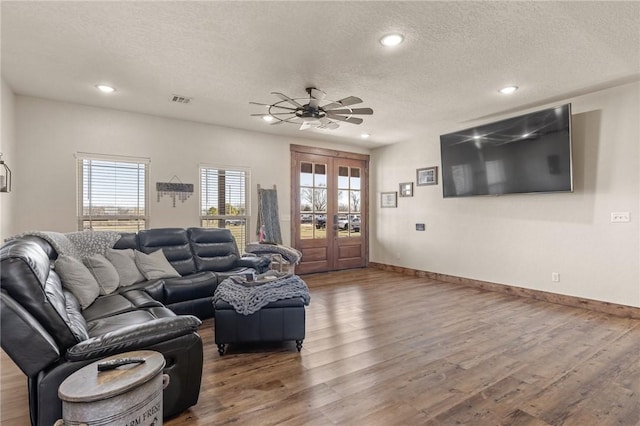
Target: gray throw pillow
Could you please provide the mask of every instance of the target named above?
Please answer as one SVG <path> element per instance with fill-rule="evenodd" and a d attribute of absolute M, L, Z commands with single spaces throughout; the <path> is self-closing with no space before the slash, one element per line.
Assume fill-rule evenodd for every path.
<path fill-rule="evenodd" d="M 104 256 L 100 254 L 95 254 L 95 255 L 83 258 L 83 262 L 98 283 L 101 295 L 107 295 L 112 293 L 119 287 L 120 279 L 118 272 L 113 264 Z"/>
<path fill-rule="evenodd" d="M 91 273 L 79 259 L 66 255 L 60 255 L 54 265 L 55 271 L 59 274 L 63 287 L 70 291 L 78 300 L 82 309 L 85 309 L 94 302 L 99 295 L 100 291 L 98 284 Z"/>
<path fill-rule="evenodd" d="M 164 254 L 162 248 L 150 254 L 146 254 L 139 251 L 135 251 L 135 258 L 137 266 L 147 280 L 176 277 L 180 277 L 180 275 L 169 262 Z"/>
<path fill-rule="evenodd" d="M 127 286 L 146 280 L 136 265 L 135 260 L 134 251 L 130 249 L 119 250 L 115 249 L 108 249 L 106 253 L 106 257 L 115 267 L 120 277 L 119 286 Z"/>

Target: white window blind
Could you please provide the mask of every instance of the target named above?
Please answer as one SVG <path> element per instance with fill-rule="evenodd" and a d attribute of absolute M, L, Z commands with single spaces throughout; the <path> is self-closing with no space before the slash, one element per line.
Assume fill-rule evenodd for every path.
<path fill-rule="evenodd" d="M 234 169 L 234 170 L 205 166 L 201 166 L 200 171 L 201 194 L 200 201 L 200 218 L 202 227 L 229 228 L 236 240 L 239 250 L 243 253 L 247 240 L 247 230 L 250 211 L 247 190 L 249 171 Z"/>
<path fill-rule="evenodd" d="M 148 159 L 92 158 L 78 155 L 78 230 L 112 230 L 124 232 L 135 232 L 148 227 Z"/>

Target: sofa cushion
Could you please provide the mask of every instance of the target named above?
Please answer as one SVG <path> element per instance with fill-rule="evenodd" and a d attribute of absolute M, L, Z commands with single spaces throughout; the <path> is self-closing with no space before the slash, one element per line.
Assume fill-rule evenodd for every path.
<path fill-rule="evenodd" d="M 118 288 L 120 280 L 119 274 L 115 267 L 106 257 L 101 254 L 96 254 L 92 256 L 83 258 L 83 262 L 98 283 L 100 291 L 100 295 L 107 295 L 113 293 Z"/>
<path fill-rule="evenodd" d="M 120 294 L 115 293 L 105 296 L 98 297 L 93 304 L 82 312 L 86 321 L 92 321 L 97 319 L 145 308 L 156 307 L 162 307 L 161 303 L 154 300 L 145 292 L 138 290 L 135 290 Z"/>
<path fill-rule="evenodd" d="M 115 249 L 108 249 L 105 257 L 114 265 L 118 272 L 120 278 L 119 285 L 122 286 L 126 286 L 144 281 L 145 278 L 137 267 L 135 260 L 134 250 L 130 249 L 119 250 Z"/>
<path fill-rule="evenodd" d="M 84 264 L 77 258 L 66 255 L 60 255 L 55 263 L 55 269 L 60 276 L 63 287 L 70 291 L 77 299 L 83 309 L 85 309 L 94 302 L 100 293 L 99 285 L 93 276 Z"/>
<path fill-rule="evenodd" d="M 133 284 L 131 286 L 119 287 L 117 291 L 118 293 L 123 294 L 129 293 L 131 291 L 141 291 L 147 294 L 155 300 L 164 303 L 164 280 L 160 279 L 158 280 L 153 280 L 143 281 L 139 283 Z"/>
<path fill-rule="evenodd" d="M 167 259 L 179 274 L 183 276 L 196 272 L 196 269 L 186 230 L 181 228 L 160 228 L 156 229 L 142 230 L 138 232 L 139 251 L 149 254 L 161 248 Z"/>
<path fill-rule="evenodd" d="M 240 258 L 236 242 L 230 230 L 221 228 L 188 228 L 188 234 L 192 249 L 197 270 L 202 271 L 208 270 L 218 272 L 232 269 Z"/>
<path fill-rule="evenodd" d="M 40 245 L 31 240 L 16 239 L 9 242 L 0 248 L 0 282 L 2 289 L 40 323 L 61 347 L 67 347 L 75 344 L 79 341 L 71 328 L 64 294 L 59 276 L 50 266 L 50 259 Z"/>
<path fill-rule="evenodd" d="M 166 305 L 189 300 L 204 298 L 213 298 L 218 281 L 216 276 L 213 272 L 207 271 L 201 272 L 178 278 L 168 278 L 164 280 L 164 296 L 163 301 Z"/>
<path fill-rule="evenodd" d="M 136 264 L 141 272 L 147 280 L 166 278 L 180 277 L 180 274 L 174 269 L 165 256 L 162 249 L 159 249 L 149 254 L 143 253 L 139 251 L 134 251 Z"/>
<path fill-rule="evenodd" d="M 159 317 L 144 309 L 139 309 L 131 311 L 100 318 L 91 321 L 87 321 L 88 332 L 90 337 L 100 336 L 110 332 L 116 331 L 120 329 L 131 325 L 142 324 L 155 319 Z M 175 314 L 171 313 L 162 316 L 175 316 Z M 165 308 L 162 308 L 168 312 L 172 312 Z"/>
<path fill-rule="evenodd" d="M 120 234 L 120 239 L 117 240 L 113 247 L 115 249 L 132 249 L 136 250 L 139 249 L 138 242 L 137 233 L 131 232 L 124 232 Z"/>
<path fill-rule="evenodd" d="M 135 310 L 136 308 L 129 300 L 120 294 L 115 293 L 110 295 L 100 297 L 88 308 L 83 311 L 83 316 L 86 321 L 93 321 L 97 319 Z"/>

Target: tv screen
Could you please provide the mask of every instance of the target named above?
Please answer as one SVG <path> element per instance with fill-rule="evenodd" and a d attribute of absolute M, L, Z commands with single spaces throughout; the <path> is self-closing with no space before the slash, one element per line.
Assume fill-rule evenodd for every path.
<path fill-rule="evenodd" d="M 571 122 L 571 103 L 556 107 L 452 133 L 441 135 L 441 164 L 444 198 L 455 197 L 525 193 L 573 192 L 572 165 Z"/>

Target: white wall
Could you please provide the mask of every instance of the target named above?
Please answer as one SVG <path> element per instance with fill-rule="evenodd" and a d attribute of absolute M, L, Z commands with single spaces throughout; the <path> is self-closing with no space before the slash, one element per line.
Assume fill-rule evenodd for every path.
<path fill-rule="evenodd" d="M 3 159 L 9 168 L 13 171 L 15 170 L 15 154 L 16 148 L 15 125 L 15 96 L 11 89 L 2 78 L 1 80 L 0 95 L 1 99 L 0 132 L 0 150 L 3 154 Z M 12 192 L 8 193 L 0 193 L 0 242 L 10 235 L 13 228 L 13 220 L 12 207 L 14 204 L 15 190 L 20 187 L 13 179 L 12 184 Z"/>
<path fill-rule="evenodd" d="M 640 123 L 640 82 L 569 99 L 573 108 L 573 135 L 574 193 L 443 199 L 441 185 L 415 187 L 413 198 L 399 198 L 398 209 L 379 209 L 380 191 L 397 191 L 399 182 L 415 181 L 416 168 L 440 165 L 439 135 L 483 123 L 449 124 L 414 137 L 412 141 L 375 150 L 372 154 L 372 183 L 371 261 L 463 277 L 640 307 Z M 610 212 L 631 212 L 631 223 L 615 224 L 610 222 Z M 415 222 L 426 222 L 426 232 L 415 232 Z M 560 283 L 551 282 L 551 272 L 560 273 Z"/>
<path fill-rule="evenodd" d="M 310 145 L 366 153 L 361 149 L 305 139 L 288 138 L 198 123 L 53 101 L 16 95 L 16 135 L 19 142 L 16 152 L 14 179 L 16 183 L 15 200 L 15 219 L 7 231 L 6 236 L 29 230 L 46 230 L 62 232 L 75 231 L 77 226 L 75 153 L 80 152 L 150 158 L 150 228 L 199 226 L 199 163 L 248 168 L 251 174 L 251 205 L 252 219 L 249 229 L 250 239 L 254 239 L 257 213 L 257 183 L 266 188 L 277 185 L 282 234 L 285 243 L 290 243 L 290 144 Z M 178 200 L 174 209 L 171 199 L 165 196 L 158 201 L 154 183 L 169 181 L 175 175 L 184 183 L 193 183 L 197 191 L 183 203 Z"/>

